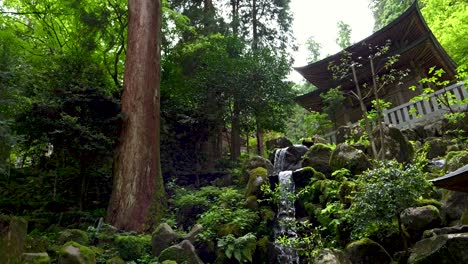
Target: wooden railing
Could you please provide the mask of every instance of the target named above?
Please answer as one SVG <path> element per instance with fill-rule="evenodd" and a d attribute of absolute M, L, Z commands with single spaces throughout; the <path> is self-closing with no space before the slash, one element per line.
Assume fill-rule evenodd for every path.
<path fill-rule="evenodd" d="M 425 96 L 422 100 L 406 103 L 390 109 L 384 109 L 383 114 L 385 123 L 393 125 L 399 128 L 408 127 L 418 122 L 420 122 L 429 118 L 439 117 L 446 113 L 451 109 L 455 111 L 466 110 L 468 104 L 460 105 L 454 105 L 448 106 L 447 102 L 453 98 L 459 101 L 468 98 L 468 93 L 464 86 L 464 82 L 462 82 L 450 86 Z"/>
<path fill-rule="evenodd" d="M 460 82 L 425 96 L 422 100 L 406 103 L 390 109 L 383 109 L 384 123 L 390 124 L 398 128 L 410 127 L 416 123 L 421 122 L 430 118 L 438 118 L 442 116 L 451 109 L 455 111 L 467 110 L 468 104 L 448 106 L 447 103 L 452 98 L 461 101 L 468 98 L 468 92 L 463 82 Z M 322 136 L 331 142 L 336 142 L 336 131 L 332 131 Z"/>

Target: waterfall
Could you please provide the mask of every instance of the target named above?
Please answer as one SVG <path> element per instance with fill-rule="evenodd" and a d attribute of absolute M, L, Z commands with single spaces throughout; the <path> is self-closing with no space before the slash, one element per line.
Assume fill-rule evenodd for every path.
<path fill-rule="evenodd" d="M 292 227 L 294 226 L 295 218 L 295 209 L 294 202 L 295 186 L 292 177 L 292 170 L 283 171 L 285 163 L 285 156 L 287 148 L 276 150 L 274 165 L 274 174 L 278 173 L 279 185 L 279 200 L 277 218 L 277 223 L 274 229 L 275 240 L 285 236 L 290 239 L 297 237 L 297 235 Z M 299 257 L 294 249 L 280 244 L 275 244 L 278 254 L 277 259 L 278 263 L 285 264 L 299 264 Z"/>

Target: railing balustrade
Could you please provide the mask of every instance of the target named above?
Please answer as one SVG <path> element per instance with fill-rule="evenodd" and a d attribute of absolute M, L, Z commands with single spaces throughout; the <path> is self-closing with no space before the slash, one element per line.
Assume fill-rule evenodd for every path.
<path fill-rule="evenodd" d="M 430 94 L 425 95 L 423 99 L 413 102 L 409 102 L 390 109 L 383 109 L 384 123 L 390 124 L 398 128 L 410 127 L 416 123 L 432 118 L 436 118 L 441 116 L 451 110 L 456 111 L 460 111 L 467 110 L 468 104 L 456 105 L 458 104 L 450 105 L 448 103 L 449 101 L 455 99 L 459 102 L 463 100 L 468 100 L 468 92 L 466 89 L 464 82 L 461 82 L 442 89 Z M 336 131 L 332 131 L 322 136 L 332 142 L 336 142 Z"/>
<path fill-rule="evenodd" d="M 466 110 L 468 104 L 458 105 L 448 105 L 448 101 L 455 99 L 459 101 L 468 98 L 468 93 L 464 86 L 463 81 L 430 94 L 425 95 L 423 99 L 413 102 L 409 102 L 390 109 L 384 109 L 383 114 L 385 123 L 393 125 L 398 128 L 406 127 L 430 118 L 438 117 L 450 111 L 451 108 L 454 111 Z"/>

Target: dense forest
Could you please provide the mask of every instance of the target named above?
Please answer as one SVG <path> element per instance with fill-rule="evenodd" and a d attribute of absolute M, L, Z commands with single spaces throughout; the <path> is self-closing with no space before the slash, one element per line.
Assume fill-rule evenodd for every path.
<path fill-rule="evenodd" d="M 294 16 L 290 9 L 290 0 L 105 0 L 0 0 L 0 259 L 1 263 L 326 263 L 321 258 L 325 253 L 344 263 L 368 263 L 412 262 L 409 249 L 423 237 L 422 230 L 454 224 L 468 224 L 468 198 L 436 189 L 427 181 L 459 168 L 468 163 L 466 117 L 463 113 L 451 113 L 439 126 L 405 133 L 375 126 L 373 131 L 351 131 L 344 142 L 331 143 L 318 136 L 338 128 L 334 120 L 335 109 L 344 99 L 338 88 L 322 96 L 325 106 L 323 113 L 309 112 L 295 104 L 294 97 L 316 89 L 311 84 L 288 81 L 294 60 L 291 54 L 299 45 L 308 45 L 310 63 L 320 59 L 320 46 L 311 35 L 307 43 L 295 43 L 292 28 Z M 463 0 L 419 0 L 420 10 L 433 34 L 458 66 L 459 80 L 465 80 L 468 64 L 468 3 Z M 375 30 L 382 28 L 407 9 L 413 1 L 369 0 L 375 21 Z M 422 208 L 441 215 L 422 229 L 412 229 L 403 215 L 407 208 Z M 364 245 L 369 238 L 378 242 L 369 246 L 377 259 L 358 261 L 340 252 L 356 241 Z M 297 211 L 288 224 L 294 234 L 277 235 L 282 200 L 291 201 Z M 278 180 L 278 171 L 293 170 L 297 190 L 284 199 Z M 372 154 L 373 136 L 379 148 L 384 150 L 384 134 L 391 138 L 396 132 L 400 149 Z M 337 25 L 337 44 L 344 49 L 351 45 L 349 25 L 341 21 Z M 445 208 L 441 200 L 464 200 L 454 213 Z M 428 166 L 428 160 L 444 158 L 444 167 Z M 284 167 L 277 167 L 282 148 L 287 148 Z M 376 124 L 379 110 L 368 113 Z M 466 104 L 466 100 L 452 100 L 450 104 Z M 438 85 L 436 77 L 425 82 Z M 70 247 L 77 249 L 79 254 L 71 254 Z"/>

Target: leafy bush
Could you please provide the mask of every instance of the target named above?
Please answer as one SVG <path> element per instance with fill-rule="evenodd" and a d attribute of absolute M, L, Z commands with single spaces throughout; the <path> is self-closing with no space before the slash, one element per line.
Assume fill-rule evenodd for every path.
<path fill-rule="evenodd" d="M 353 236 L 359 238 L 367 236 L 372 228 L 376 225 L 392 224 L 394 220 L 398 221 L 400 233 L 402 235 L 402 230 L 400 217 L 400 213 L 407 208 L 416 205 L 418 200 L 429 189 L 430 184 L 426 179 L 422 169 L 423 165 L 419 163 L 405 166 L 395 161 L 382 161 L 377 164 L 376 169 L 370 170 L 358 179 L 358 190 L 355 194 L 350 210 L 350 221 L 354 226 Z M 406 240 L 402 242 L 406 243 Z"/>
<path fill-rule="evenodd" d="M 243 194 L 239 191 L 232 188 L 219 188 L 210 186 L 206 186 L 197 191 L 185 189 L 186 188 L 176 188 L 172 202 L 176 210 L 176 218 L 178 225 L 187 228 L 191 227 L 196 221 L 199 216 L 210 209 L 214 205 L 223 205 L 236 207 L 242 202 Z"/>
<path fill-rule="evenodd" d="M 240 263 L 248 260 L 248 261 L 252 262 L 252 256 L 255 251 L 256 247 L 256 239 L 255 235 L 251 233 L 248 233 L 245 235 L 237 238 L 232 235 L 228 235 L 218 239 L 218 247 L 223 250 L 226 256 L 230 259 L 234 256 Z"/>

